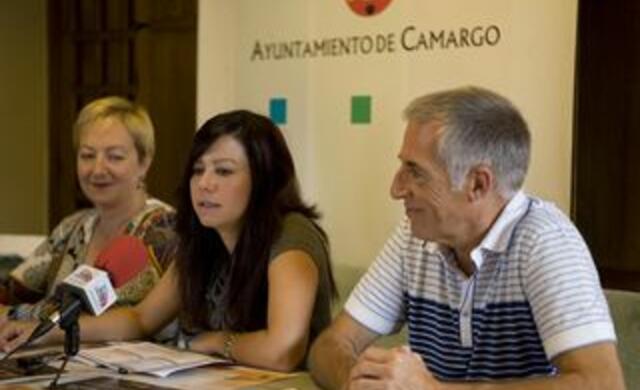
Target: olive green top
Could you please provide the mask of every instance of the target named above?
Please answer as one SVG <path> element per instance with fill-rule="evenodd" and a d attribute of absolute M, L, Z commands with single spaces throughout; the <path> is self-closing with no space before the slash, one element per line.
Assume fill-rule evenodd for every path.
<path fill-rule="evenodd" d="M 309 346 L 319 333 L 331 323 L 331 289 L 329 268 L 330 257 L 328 243 L 316 225 L 308 218 L 298 213 L 290 213 L 284 219 L 282 233 L 273 246 L 271 252 L 271 262 L 279 255 L 288 250 L 301 250 L 309 254 L 318 269 L 318 288 L 311 321 L 309 339 Z"/>
<path fill-rule="evenodd" d="M 321 231 L 310 219 L 299 213 L 290 213 L 285 216 L 281 234 L 276 239 L 271 248 L 269 262 L 273 261 L 281 254 L 290 250 L 300 250 L 306 252 L 313 261 L 318 270 L 319 281 L 309 331 L 309 346 L 320 332 L 331 323 L 331 302 L 332 294 L 330 278 L 330 257 L 328 243 Z M 200 332 L 208 330 L 223 330 L 228 329 L 226 322 L 226 311 L 228 304 L 229 282 L 231 274 L 230 265 L 226 264 L 212 280 L 207 292 L 205 300 L 208 307 L 208 329 L 195 328 L 181 321 L 180 330 L 177 336 L 176 343 L 180 346 Z"/>

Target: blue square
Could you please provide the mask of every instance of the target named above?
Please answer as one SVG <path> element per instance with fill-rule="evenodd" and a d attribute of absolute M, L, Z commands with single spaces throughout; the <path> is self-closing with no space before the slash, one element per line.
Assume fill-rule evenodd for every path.
<path fill-rule="evenodd" d="M 279 125 L 283 125 L 287 123 L 287 99 L 283 98 L 271 98 L 270 101 L 269 111 L 271 120 L 275 123 Z"/>

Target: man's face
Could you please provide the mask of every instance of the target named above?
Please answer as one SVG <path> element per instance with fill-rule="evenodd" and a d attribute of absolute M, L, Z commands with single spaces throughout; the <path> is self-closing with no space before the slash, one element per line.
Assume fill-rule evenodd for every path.
<path fill-rule="evenodd" d="M 457 240 L 462 224 L 466 204 L 463 191 L 452 190 L 452 185 L 446 170 L 437 157 L 437 142 L 442 133 L 442 125 L 438 122 L 418 123 L 410 121 L 407 125 L 402 146 L 398 155 L 401 165 L 394 177 L 391 187 L 391 196 L 395 199 L 404 200 L 405 212 L 411 223 L 412 233 L 418 238 L 443 244 L 450 245 Z"/>

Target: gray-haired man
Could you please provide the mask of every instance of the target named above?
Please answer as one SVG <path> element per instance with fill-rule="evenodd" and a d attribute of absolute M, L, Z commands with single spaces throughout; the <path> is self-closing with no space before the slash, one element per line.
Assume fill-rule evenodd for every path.
<path fill-rule="evenodd" d="M 404 112 L 408 122 L 399 156 L 401 165 L 391 186 L 391 196 L 404 202 L 406 217 L 349 298 L 342 313 L 315 342 L 309 359 L 313 377 L 324 387 L 351 389 L 369 388 L 414 389 L 624 389 L 623 379 L 615 348 L 615 334 L 591 255 L 574 225 L 554 206 L 520 191 L 529 164 L 530 134 L 521 114 L 508 100 L 488 90 L 470 87 L 434 93 L 414 100 Z M 409 345 L 388 350 L 369 346 L 378 336 L 395 332 L 405 322 L 409 328 Z"/>

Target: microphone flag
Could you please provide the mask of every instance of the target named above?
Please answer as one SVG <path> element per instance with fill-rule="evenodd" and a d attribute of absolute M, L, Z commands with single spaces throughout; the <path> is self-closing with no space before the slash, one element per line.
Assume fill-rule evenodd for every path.
<path fill-rule="evenodd" d="M 85 265 L 80 265 L 77 269 L 64 280 L 64 284 L 76 291 L 92 314 L 97 316 L 101 314 L 117 300 L 116 292 L 114 290 L 107 272 Z"/>

